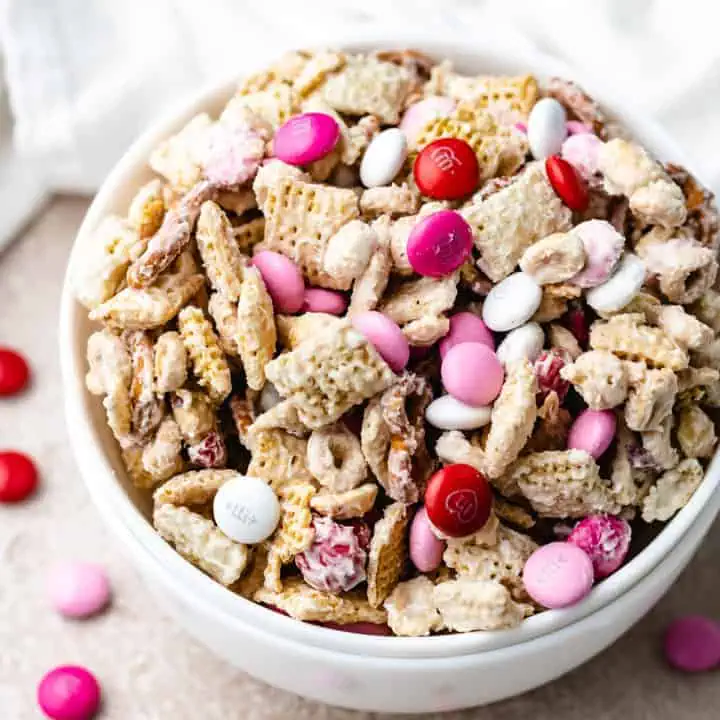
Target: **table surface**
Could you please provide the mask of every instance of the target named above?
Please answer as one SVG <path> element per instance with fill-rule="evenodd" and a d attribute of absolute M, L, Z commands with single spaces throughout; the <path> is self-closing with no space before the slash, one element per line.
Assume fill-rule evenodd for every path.
<path fill-rule="evenodd" d="M 75 663 L 91 667 L 102 683 L 105 699 L 103 720 L 265 720 L 283 718 L 323 720 L 378 720 L 381 716 L 330 708 L 266 686 L 214 657 L 163 615 L 91 505 L 70 450 L 63 416 L 61 382 L 56 348 L 58 303 L 66 259 L 88 201 L 70 197 L 55 199 L 18 241 L 0 256 L 0 343 L 17 347 L 29 357 L 36 375 L 29 393 L 0 403 L 0 447 L 25 451 L 35 457 L 42 471 L 42 489 L 30 503 L 16 507 L 0 507 L 0 719 L 21 720 L 41 717 L 34 703 L 35 684 L 46 670 L 58 664 Z M 717 559 L 720 549 L 720 524 L 715 525 L 694 561 L 659 605 L 620 641 L 592 661 L 557 682 L 491 708 L 431 716 L 445 719 L 558 720 L 629 718 L 633 720 L 687 720 L 716 718 L 720 701 L 718 673 L 689 677 L 670 671 L 663 662 L 659 646 L 663 629 L 671 618 L 684 613 L 720 614 L 720 582 Z M 48 607 L 43 586 L 48 570 L 57 561 L 76 558 L 97 561 L 108 569 L 114 588 L 114 605 L 102 616 L 82 623 L 64 621 Z"/>

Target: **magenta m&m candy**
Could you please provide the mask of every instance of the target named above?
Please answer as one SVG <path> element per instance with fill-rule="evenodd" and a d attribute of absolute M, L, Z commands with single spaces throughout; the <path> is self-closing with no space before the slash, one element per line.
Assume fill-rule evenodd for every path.
<path fill-rule="evenodd" d="M 353 327 L 364 336 L 373 346 L 393 371 L 397 373 L 403 371 L 409 360 L 410 350 L 408 342 L 398 325 L 386 315 L 377 311 L 366 311 L 353 316 L 352 321 Z"/>
<path fill-rule="evenodd" d="M 442 210 L 428 216 L 415 224 L 410 233 L 407 243 L 407 258 L 413 269 L 420 275 L 432 277 L 439 277 L 450 274 L 464 263 L 470 254 L 473 245 L 471 228 L 467 222 L 459 213 L 449 210 Z"/>
<path fill-rule="evenodd" d="M 422 572 L 430 572 L 438 568 L 441 563 L 446 544 L 443 540 L 439 539 L 433 532 L 424 506 L 418 509 L 411 523 L 409 534 L 409 557 L 417 569 Z"/>
<path fill-rule="evenodd" d="M 338 316 L 344 315 L 348 305 L 347 297 L 339 292 L 318 288 L 306 288 L 304 294 L 302 312 L 308 312 L 325 313 Z"/>
<path fill-rule="evenodd" d="M 581 212 L 588 208 L 589 198 L 586 184 L 572 165 L 558 155 L 552 155 L 545 160 L 545 168 L 549 181 L 555 192 L 570 210 Z"/>
<path fill-rule="evenodd" d="M 590 558 L 593 565 L 595 578 L 599 579 L 608 576 L 617 570 L 623 563 L 629 550 L 632 532 L 629 523 L 624 519 L 606 515 L 591 515 L 579 521 L 566 540 L 583 550 Z"/>
<path fill-rule="evenodd" d="M 21 355 L 12 349 L 0 347 L 0 397 L 12 395 L 20 392 L 26 388 L 28 384 L 30 376 L 30 371 L 27 363 Z"/>
<path fill-rule="evenodd" d="M 105 571 L 98 565 L 86 562 L 64 562 L 55 566 L 51 571 L 48 578 L 47 590 L 50 601 L 55 610 L 66 617 L 79 619 L 89 617 L 96 614 L 106 607 L 110 599 L 110 585 Z"/>
<path fill-rule="evenodd" d="M 274 156 L 286 163 L 294 165 L 304 165 L 320 159 L 330 153 L 334 148 L 338 140 L 340 132 L 337 121 L 327 114 L 311 112 L 295 116 L 286 121 L 276 132 L 273 139 L 273 152 Z"/>
<path fill-rule="evenodd" d="M 594 577 L 593 565 L 589 556 L 576 545 L 565 542 L 553 542 L 537 548 L 528 559 L 523 570 L 523 580 L 526 590 L 532 599 L 548 609 L 562 608 L 575 604 L 587 596 L 592 588 Z"/>
<path fill-rule="evenodd" d="M 485 524 L 490 516 L 493 496 L 487 479 L 476 469 L 466 464 L 451 464 L 435 473 L 430 479 L 427 486 L 424 500 L 427 517 L 435 534 L 441 537 L 455 538 L 468 536 L 480 530 Z"/>
<path fill-rule="evenodd" d="M 504 370 L 495 353 L 482 343 L 462 343 L 451 348 L 442 360 L 441 369 L 442 382 L 447 392 L 461 402 L 472 407 L 488 406 L 500 393 L 504 379 Z"/>
<path fill-rule="evenodd" d="M 37 701 L 44 714 L 53 720 L 89 720 L 95 716 L 99 708 L 101 695 L 99 685 L 95 677 L 84 667 L 67 665 L 58 667 L 50 671 L 42 678 L 37 691 Z"/>
<path fill-rule="evenodd" d="M 455 138 L 441 138 L 430 143 L 420 151 L 416 158 L 413 168 L 414 177 L 417 185 L 423 195 L 440 200 L 451 200 L 463 198 L 476 190 L 479 180 L 479 166 L 476 154 L 466 141 Z"/>
<path fill-rule="evenodd" d="M 605 453 L 614 439 L 617 422 L 614 412 L 610 410 L 600 410 L 586 409 L 577 416 L 570 429 L 567 442 L 568 449 L 576 449 L 585 451 L 597 460 Z"/>
<path fill-rule="evenodd" d="M 450 317 L 450 328 L 448 334 L 439 341 L 440 358 L 444 358 L 448 351 L 456 345 L 466 342 L 477 342 L 485 345 L 493 351 L 495 347 L 495 341 L 492 333 L 481 318 L 473 313 L 465 311 L 456 313 Z"/>
<path fill-rule="evenodd" d="M 31 495 L 36 490 L 38 479 L 38 472 L 32 459 L 25 454 L 13 451 L 0 452 L 0 503 L 10 503 L 21 502 Z"/>
<path fill-rule="evenodd" d="M 687 672 L 701 672 L 711 670 L 720 666 L 720 623 L 706 617 L 696 615 L 678 618 L 669 625 L 664 638 L 664 649 L 666 658 L 669 664 L 675 668 Z"/>
<path fill-rule="evenodd" d="M 277 313 L 284 313 L 291 314 L 299 312 L 303 306 L 305 295 L 304 279 L 300 270 L 294 262 L 280 253 L 265 250 L 257 253 L 252 259 L 252 263 L 258 270 L 272 299 L 274 308 Z"/>

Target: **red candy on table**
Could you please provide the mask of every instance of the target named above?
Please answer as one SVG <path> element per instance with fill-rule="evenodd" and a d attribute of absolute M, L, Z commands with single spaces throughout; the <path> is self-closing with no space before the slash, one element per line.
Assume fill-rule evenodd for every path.
<path fill-rule="evenodd" d="M 29 381 L 30 373 L 28 365 L 22 356 L 9 348 L 0 347 L 0 397 L 12 395 L 20 392 L 25 389 Z"/>
<path fill-rule="evenodd" d="M 0 452 L 0 503 L 11 503 L 23 501 L 36 490 L 38 475 L 34 462 L 26 455 L 12 451 Z"/>
<path fill-rule="evenodd" d="M 586 185 L 572 165 L 557 155 L 546 158 L 545 167 L 549 181 L 558 196 L 571 210 L 583 211 L 588 207 L 589 198 Z"/>
<path fill-rule="evenodd" d="M 441 138 L 432 142 L 420 151 L 414 163 L 413 172 L 416 183 L 423 195 L 440 200 L 451 200 L 463 198 L 476 190 L 479 180 L 479 166 L 476 154 L 467 142 L 456 138 Z"/>
<path fill-rule="evenodd" d="M 444 536 L 456 538 L 470 535 L 480 530 L 486 523 L 490 515 L 493 498 L 490 486 L 485 477 L 473 467 L 465 464 L 450 464 L 434 474 L 429 480 L 425 494 L 425 509 L 429 520 L 435 530 Z"/>

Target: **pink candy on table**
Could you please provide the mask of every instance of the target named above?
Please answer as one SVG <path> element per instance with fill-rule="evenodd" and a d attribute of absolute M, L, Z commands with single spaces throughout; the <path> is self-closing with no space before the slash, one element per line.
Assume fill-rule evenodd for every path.
<path fill-rule="evenodd" d="M 450 329 L 447 335 L 439 341 L 440 358 L 444 358 L 448 351 L 456 345 L 466 342 L 477 342 L 485 345 L 492 350 L 495 351 L 495 341 L 492 333 L 481 318 L 470 312 L 465 311 L 454 314 L 450 318 Z"/>
<path fill-rule="evenodd" d="M 398 325 L 386 315 L 377 311 L 367 311 L 356 315 L 352 319 L 352 325 L 359 332 L 364 335 L 394 372 L 402 372 L 409 360 L 410 350 L 408 342 Z"/>
<path fill-rule="evenodd" d="M 276 132 L 273 139 L 273 153 L 275 157 L 289 164 L 296 165 L 303 165 L 316 161 L 330 153 L 334 148 L 338 140 L 340 133 L 337 121 L 327 114 L 312 112 L 295 116 L 286 121 Z"/>
<path fill-rule="evenodd" d="M 325 313 L 340 316 L 344 314 L 347 308 L 348 304 L 347 298 L 341 293 L 320 288 L 306 288 L 304 292 L 304 296 L 302 312 L 312 312 Z"/>
<path fill-rule="evenodd" d="M 586 409 L 577 416 L 570 429 L 567 442 L 568 449 L 584 450 L 597 460 L 607 451 L 614 438 L 617 424 L 616 416 L 612 410 L 600 410 Z"/>
<path fill-rule="evenodd" d="M 68 562 L 57 564 L 51 571 L 48 577 L 47 590 L 50 601 L 54 609 L 64 616 L 77 619 L 92 616 L 106 607 L 110 600 L 110 586 L 106 573 L 99 565 L 85 562 Z"/>
<path fill-rule="evenodd" d="M 417 569 L 422 572 L 432 572 L 440 566 L 446 544 L 433 533 L 424 505 L 417 510 L 411 524 L 409 534 L 409 557 Z"/>
<path fill-rule="evenodd" d="M 500 393 L 504 379 L 504 371 L 495 353 L 485 345 L 477 342 L 457 344 L 448 351 L 442 361 L 441 368 L 442 381 L 448 393 L 465 404 L 475 407 L 489 405 Z"/>
<path fill-rule="evenodd" d="M 101 695 L 99 684 L 93 675 L 87 669 L 77 666 L 59 666 L 46 674 L 40 682 L 37 692 L 37 701 L 44 714 L 53 720 L 89 720 L 95 716 L 99 708 Z"/>
<path fill-rule="evenodd" d="M 405 134 L 409 143 L 413 144 L 419 133 L 428 122 L 438 117 L 444 117 L 450 114 L 456 106 L 456 102 L 450 98 L 441 96 L 430 96 L 408 107 L 404 114 L 399 127 Z"/>
<path fill-rule="evenodd" d="M 617 570 L 623 563 L 629 550 L 632 532 L 629 523 L 624 519 L 607 515 L 590 515 L 579 522 L 568 536 L 567 541 L 583 550 L 590 558 L 593 565 L 595 578 L 600 579 L 608 576 Z"/>
<path fill-rule="evenodd" d="M 304 281 L 301 271 L 293 261 L 280 253 L 265 250 L 253 255 L 252 264 L 257 268 L 261 275 L 273 302 L 275 312 L 291 314 L 300 311 L 304 303 L 305 289 Z"/>
<path fill-rule="evenodd" d="M 588 180 L 599 171 L 599 151 L 603 143 L 596 135 L 584 133 L 572 135 L 565 140 L 561 149 L 561 157 L 572 165 L 585 180 Z"/>
<path fill-rule="evenodd" d="M 407 243 L 407 258 L 414 270 L 421 275 L 433 277 L 440 277 L 451 273 L 463 264 L 469 255 L 473 245 L 471 228 L 465 219 L 457 212 L 450 210 L 442 210 L 432 214 L 415 224 L 409 235 Z"/>
<path fill-rule="evenodd" d="M 523 580 L 525 588 L 531 598 L 544 607 L 551 609 L 567 607 L 581 601 L 590 591 L 593 584 L 594 574 L 592 561 L 586 553 L 574 544 L 563 542 L 553 542 L 537 548 L 528 559 L 523 570 Z"/>
<path fill-rule="evenodd" d="M 664 640 L 664 649 L 666 658 L 670 665 L 677 669 L 687 672 L 699 672 L 711 670 L 720 666 L 720 623 L 704 616 L 686 616 L 673 621 L 668 627 Z"/>

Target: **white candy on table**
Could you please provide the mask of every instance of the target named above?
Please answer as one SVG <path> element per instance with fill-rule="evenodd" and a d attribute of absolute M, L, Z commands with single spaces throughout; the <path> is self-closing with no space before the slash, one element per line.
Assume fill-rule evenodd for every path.
<path fill-rule="evenodd" d="M 280 505 L 273 489 L 261 478 L 239 475 L 224 483 L 215 495 L 213 503 L 213 515 L 218 528 L 232 540 L 245 544 L 257 544 L 268 538 L 276 530 L 280 517 Z"/>
<path fill-rule="evenodd" d="M 558 154 L 567 135 L 566 122 L 567 118 L 565 109 L 558 101 L 552 98 L 543 98 L 535 104 L 529 116 L 527 126 L 527 136 L 531 152 L 536 160 L 543 160 L 549 156 Z"/>
<path fill-rule="evenodd" d="M 645 263 L 637 256 L 631 253 L 626 253 L 620 261 L 613 275 L 606 281 L 588 291 L 586 295 L 587 303 L 596 311 L 602 313 L 617 312 L 627 305 L 640 290 L 644 282 L 646 271 Z"/>
<path fill-rule="evenodd" d="M 545 339 L 543 330 L 537 322 L 530 322 L 514 329 L 503 339 L 496 351 L 496 355 L 503 366 L 521 359 L 525 359 L 532 363 L 536 360 L 542 351 Z"/>
<path fill-rule="evenodd" d="M 408 149 L 406 134 L 398 128 L 390 128 L 375 136 L 366 150 L 360 165 L 360 178 L 364 186 L 369 188 L 389 185 L 393 180 L 400 170 L 407 156 Z"/>
<path fill-rule="evenodd" d="M 485 323 L 492 331 L 505 332 L 515 329 L 527 322 L 534 314 L 540 305 L 542 297 L 542 291 L 539 285 L 528 275 L 522 272 L 516 272 L 503 280 L 493 287 L 487 296 L 482 311 L 483 319 Z"/>
<path fill-rule="evenodd" d="M 487 425 L 491 416 L 491 408 L 487 406 L 472 407 L 463 403 L 450 395 L 445 395 L 434 400 L 427 408 L 425 414 L 426 421 L 435 427 L 444 430 L 472 430 Z"/>

